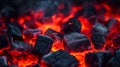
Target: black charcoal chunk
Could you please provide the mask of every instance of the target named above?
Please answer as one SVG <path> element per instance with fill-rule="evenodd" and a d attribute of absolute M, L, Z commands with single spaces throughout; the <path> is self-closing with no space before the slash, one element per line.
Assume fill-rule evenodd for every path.
<path fill-rule="evenodd" d="M 83 16 L 87 18 L 91 16 L 95 16 L 96 15 L 96 11 L 94 6 L 93 5 L 89 5 L 85 7 L 81 10 L 76 13 L 76 17 L 78 17 L 82 15 Z"/>
<path fill-rule="evenodd" d="M 0 49 L 8 47 L 8 43 L 7 36 L 5 35 L 0 35 Z"/>
<path fill-rule="evenodd" d="M 8 67 L 18 67 L 18 65 L 13 64 Z"/>
<path fill-rule="evenodd" d="M 9 36 L 10 41 L 13 37 L 13 40 L 23 40 L 22 35 L 22 33 L 20 29 L 16 26 L 12 24 L 9 24 L 8 26 L 7 33 Z"/>
<path fill-rule="evenodd" d="M 0 59 L 0 67 L 8 67 L 7 58 L 6 56 L 1 56 Z"/>
<path fill-rule="evenodd" d="M 120 49 L 118 49 L 113 56 L 108 62 L 106 65 L 106 67 L 120 67 Z"/>
<path fill-rule="evenodd" d="M 39 54 L 45 54 L 49 53 L 52 47 L 53 41 L 50 37 L 46 36 L 39 35 L 38 37 L 35 45 L 32 52 L 36 54 L 36 53 Z"/>
<path fill-rule="evenodd" d="M 98 32 L 104 34 L 104 36 L 108 36 L 107 35 L 109 32 L 107 28 L 103 25 L 100 23 L 96 23 L 93 27 L 92 31 L 93 33 Z"/>
<path fill-rule="evenodd" d="M 116 36 L 118 37 L 113 38 L 113 40 L 112 41 L 114 46 L 116 47 L 120 47 L 120 35 Z"/>
<path fill-rule="evenodd" d="M 105 36 L 103 34 L 99 33 L 93 33 L 91 37 L 92 42 L 94 46 L 96 49 L 100 49 L 104 47 L 105 41 L 106 43 Z"/>
<path fill-rule="evenodd" d="M 76 33 L 72 33 L 64 35 L 64 45 L 66 50 L 70 51 L 74 51 L 81 52 L 87 50 L 88 50 L 92 47 L 89 45 L 91 45 L 89 40 L 84 34 Z"/>
<path fill-rule="evenodd" d="M 52 67 L 76 67 L 78 65 L 78 61 L 75 57 L 71 55 L 67 52 L 63 50 L 59 50 L 55 52 L 52 52 L 44 56 L 43 55 L 43 60 Z"/>
<path fill-rule="evenodd" d="M 11 46 L 11 50 L 14 50 L 25 51 L 29 50 L 32 46 L 31 45 L 26 43 L 22 41 L 15 41 L 11 44 L 10 48 Z"/>
<path fill-rule="evenodd" d="M 45 32 L 45 36 L 46 35 L 50 37 L 54 40 L 56 39 L 60 39 L 60 41 L 63 37 L 64 36 L 60 33 L 50 28 Z"/>
<path fill-rule="evenodd" d="M 112 55 L 111 52 L 92 52 L 94 53 L 90 53 L 86 54 L 85 58 L 85 62 L 87 66 L 88 67 L 105 67 L 106 63 L 108 62 Z"/>
<path fill-rule="evenodd" d="M 106 27 L 107 27 L 109 31 L 111 31 L 115 29 L 118 23 L 118 20 L 114 18 L 110 18 L 112 19 L 109 19 L 106 25 Z"/>
<path fill-rule="evenodd" d="M 37 64 L 33 64 L 26 67 L 40 67 L 40 64 L 38 62 Z"/>
<path fill-rule="evenodd" d="M 40 64 L 36 64 L 31 67 L 40 67 Z"/>
<path fill-rule="evenodd" d="M 81 25 L 80 21 L 76 18 L 72 18 L 70 19 L 66 22 L 64 23 L 61 31 L 65 34 L 73 32 L 77 32 L 80 33 L 81 29 Z"/>
<path fill-rule="evenodd" d="M 36 37 L 40 34 L 42 34 L 42 31 L 39 29 L 27 29 L 29 30 L 25 30 L 24 33 L 26 38 L 32 38 Z"/>

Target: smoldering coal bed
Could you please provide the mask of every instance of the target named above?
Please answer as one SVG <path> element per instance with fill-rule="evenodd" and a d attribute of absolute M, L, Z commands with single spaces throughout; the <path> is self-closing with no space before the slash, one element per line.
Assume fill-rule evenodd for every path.
<path fill-rule="evenodd" d="M 120 14 L 120 1 L 118 0 L 9 0 L 0 0 L 0 67 L 120 67 Z"/>

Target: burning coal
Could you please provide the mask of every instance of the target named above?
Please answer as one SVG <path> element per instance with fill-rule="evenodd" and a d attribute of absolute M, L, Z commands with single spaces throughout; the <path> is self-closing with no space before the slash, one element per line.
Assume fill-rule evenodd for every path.
<path fill-rule="evenodd" d="M 0 1 L 0 53 L 0 67 L 120 67 L 120 58 L 119 60 L 120 54 L 120 6 L 120 1 L 118 0 L 113 1 L 111 0 L 105 0 L 107 1 L 101 0 L 96 1 L 92 0 L 16 0 L 18 1 L 14 0 L 9 1 L 7 0 L 3 0 L 5 1 Z"/>

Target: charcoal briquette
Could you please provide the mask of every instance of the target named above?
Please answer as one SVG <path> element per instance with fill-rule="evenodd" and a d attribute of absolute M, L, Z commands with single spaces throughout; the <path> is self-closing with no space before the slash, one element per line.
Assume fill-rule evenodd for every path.
<path fill-rule="evenodd" d="M 42 31 L 39 29 L 27 29 L 29 30 L 25 30 L 24 33 L 26 38 L 32 38 L 36 37 L 40 34 L 42 34 Z"/>
<path fill-rule="evenodd" d="M 107 36 L 109 34 L 109 30 L 106 28 L 108 27 L 106 27 L 100 23 L 95 23 L 93 26 L 92 33 L 94 33 L 98 32 L 104 34 L 104 36 Z"/>
<path fill-rule="evenodd" d="M 104 52 L 97 52 L 89 53 L 85 55 L 85 62 L 87 66 L 88 67 L 105 67 L 106 63 L 108 62 L 112 55 L 111 52 L 106 52 L 108 51 Z"/>
<path fill-rule="evenodd" d="M 6 56 L 0 56 L 0 67 L 8 67 L 7 58 Z"/>
<path fill-rule="evenodd" d="M 116 47 L 120 47 L 120 35 L 116 36 L 118 37 L 113 38 L 113 40 L 112 41 L 114 46 Z"/>
<path fill-rule="evenodd" d="M 10 41 L 13 37 L 13 40 L 23 40 L 22 35 L 22 33 L 20 29 L 16 26 L 12 24 L 9 24 L 8 26 L 7 33 L 9 36 Z"/>
<path fill-rule="evenodd" d="M 37 40 L 32 52 L 36 54 L 45 54 L 49 53 L 52 47 L 53 41 L 50 37 L 46 36 L 39 35 L 37 38 Z"/>
<path fill-rule="evenodd" d="M 80 33 L 81 31 L 81 26 L 82 26 L 80 22 L 77 18 L 72 18 L 70 19 L 66 22 L 63 24 L 62 29 L 61 31 L 65 34 L 73 32 L 77 32 Z"/>
<path fill-rule="evenodd" d="M 72 33 L 64 35 L 64 45 L 66 50 L 71 51 L 81 52 L 87 50 L 88 50 L 92 47 L 91 46 L 90 42 L 86 35 L 78 33 Z"/>
<path fill-rule="evenodd" d="M 120 49 L 116 50 L 116 51 L 112 57 L 108 62 L 106 65 L 106 67 L 120 67 Z"/>
<path fill-rule="evenodd" d="M 6 35 L 0 35 L 0 49 L 8 47 L 8 39 Z"/>
<path fill-rule="evenodd" d="M 67 52 L 63 50 L 59 50 L 55 52 L 52 52 L 44 56 L 43 55 L 43 60 L 52 67 L 76 67 L 78 65 L 78 61 L 75 57 L 71 55 Z"/>
<path fill-rule="evenodd" d="M 106 41 L 105 36 L 103 34 L 99 33 L 93 33 L 91 37 L 91 40 L 93 44 L 96 49 L 100 49 L 103 48 Z"/>
<path fill-rule="evenodd" d="M 60 41 L 63 37 L 64 36 L 60 33 L 50 28 L 45 32 L 45 36 L 46 35 L 50 37 L 54 40 L 56 39 L 60 39 Z"/>
<path fill-rule="evenodd" d="M 118 21 L 118 20 L 114 18 L 112 18 L 108 20 L 106 26 L 110 32 L 111 31 L 113 30 L 117 27 Z"/>
<path fill-rule="evenodd" d="M 17 41 L 17 40 L 13 42 L 10 46 L 11 50 L 17 50 L 22 51 L 26 51 L 30 49 L 31 49 L 32 46 L 31 45 L 26 43 L 22 41 Z"/>

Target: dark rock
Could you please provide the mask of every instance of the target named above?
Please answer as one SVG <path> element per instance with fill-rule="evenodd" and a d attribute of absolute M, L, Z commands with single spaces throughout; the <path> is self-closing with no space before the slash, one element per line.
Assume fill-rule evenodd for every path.
<path fill-rule="evenodd" d="M 0 49 L 8 47 L 8 39 L 6 35 L 0 35 Z"/>
<path fill-rule="evenodd" d="M 70 19 L 66 22 L 64 23 L 62 28 L 62 32 L 65 34 L 73 32 L 79 32 L 80 34 L 81 30 L 81 25 L 80 21 L 76 18 L 72 18 Z"/>
<path fill-rule="evenodd" d="M 105 67 L 105 64 L 108 62 L 112 55 L 110 52 L 93 52 L 95 53 L 90 53 L 86 54 L 85 58 L 85 62 L 87 66 L 88 67 Z"/>
<path fill-rule="evenodd" d="M 120 47 L 120 35 L 116 36 L 118 37 L 113 38 L 113 40 L 112 41 L 114 46 L 116 47 Z"/>
<path fill-rule="evenodd" d="M 14 50 L 25 51 L 29 50 L 32 46 L 31 45 L 26 43 L 22 41 L 14 41 L 12 45 L 11 43 L 11 50 Z"/>
<path fill-rule="evenodd" d="M 63 37 L 63 35 L 61 33 L 57 32 L 56 31 L 49 28 L 45 33 L 45 35 L 49 36 L 50 37 L 54 40 L 56 39 L 60 39 L 60 41 Z"/>
<path fill-rule="evenodd" d="M 120 57 L 119 59 L 120 55 L 120 49 L 118 49 L 113 56 L 108 62 L 106 65 L 106 67 L 120 67 Z"/>
<path fill-rule="evenodd" d="M 59 50 L 55 52 L 53 52 L 48 54 L 43 57 L 43 60 L 52 67 L 76 67 L 78 65 L 78 61 L 75 57 L 71 55 L 67 52 L 63 50 Z"/>
<path fill-rule="evenodd" d="M 103 48 L 106 41 L 104 35 L 100 33 L 93 33 L 91 37 L 91 39 L 95 48 L 98 49 L 99 49 Z"/>
<path fill-rule="evenodd" d="M 1 56 L 0 59 L 0 67 L 8 67 L 7 59 L 6 56 Z"/>
<path fill-rule="evenodd" d="M 83 34 L 77 33 L 72 33 L 64 35 L 64 41 L 65 49 L 69 51 L 76 51 L 81 52 L 87 50 L 89 50 L 91 46 L 90 47 L 90 42 L 88 38 Z"/>
<path fill-rule="evenodd" d="M 39 35 L 38 37 L 35 45 L 32 52 L 36 54 L 36 53 L 39 54 L 45 54 L 49 53 L 52 47 L 53 41 L 50 37 Z"/>
<path fill-rule="evenodd" d="M 98 32 L 103 34 L 104 36 L 108 36 L 107 35 L 109 32 L 107 28 L 103 25 L 100 23 L 95 23 L 95 25 L 93 25 L 92 33 L 93 32 L 94 33 Z"/>

